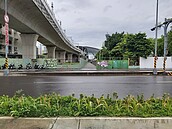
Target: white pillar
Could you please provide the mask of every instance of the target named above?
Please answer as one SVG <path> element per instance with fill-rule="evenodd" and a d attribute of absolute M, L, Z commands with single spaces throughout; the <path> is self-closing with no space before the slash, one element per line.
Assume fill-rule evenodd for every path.
<path fill-rule="evenodd" d="M 80 60 L 80 55 L 78 54 L 74 54 L 72 60 L 72 62 L 79 62 Z"/>
<path fill-rule="evenodd" d="M 23 58 L 37 59 L 36 58 L 36 43 L 39 36 L 36 34 L 21 34 L 22 46 L 22 52 Z"/>
<path fill-rule="evenodd" d="M 61 63 L 65 63 L 66 57 L 66 51 L 62 51 L 61 53 L 60 51 L 60 61 Z"/>
<path fill-rule="evenodd" d="M 80 62 L 80 54 L 76 55 L 75 56 L 75 62 Z"/>
<path fill-rule="evenodd" d="M 59 51 L 55 51 L 55 57 L 57 60 L 59 64 L 60 62 L 60 52 Z"/>
<path fill-rule="evenodd" d="M 56 46 L 47 46 L 48 55 L 48 59 L 49 58 L 55 59 L 55 52 Z"/>
<path fill-rule="evenodd" d="M 73 59 L 72 56 L 73 58 L 73 54 L 67 54 L 68 62 L 72 63 Z"/>

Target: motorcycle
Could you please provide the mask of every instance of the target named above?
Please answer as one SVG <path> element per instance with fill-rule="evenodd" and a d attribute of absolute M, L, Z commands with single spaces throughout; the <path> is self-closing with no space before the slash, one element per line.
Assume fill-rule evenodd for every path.
<path fill-rule="evenodd" d="M 40 66 L 37 64 L 35 64 L 34 69 L 40 69 Z"/>
<path fill-rule="evenodd" d="M 1 66 L 1 69 L 6 69 L 6 68 L 5 64 Z"/>
<path fill-rule="evenodd" d="M 42 65 L 41 64 L 40 69 L 45 69 L 44 65 Z"/>
<path fill-rule="evenodd" d="M 26 66 L 26 69 L 32 69 L 32 67 L 30 63 L 29 62 Z"/>
<path fill-rule="evenodd" d="M 23 65 L 21 64 L 19 64 L 18 67 L 18 69 L 23 69 Z"/>
<path fill-rule="evenodd" d="M 14 64 L 10 64 L 8 68 L 9 69 L 16 69 L 15 65 Z"/>

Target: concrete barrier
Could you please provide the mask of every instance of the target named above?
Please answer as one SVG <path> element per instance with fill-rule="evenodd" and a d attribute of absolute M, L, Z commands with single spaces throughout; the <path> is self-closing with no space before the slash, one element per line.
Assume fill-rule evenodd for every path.
<path fill-rule="evenodd" d="M 160 118 L 128 118 L 110 117 L 70 117 L 46 118 L 20 118 L 4 117 L 0 117 L 0 129 L 172 129 L 172 118 L 168 117 Z"/>

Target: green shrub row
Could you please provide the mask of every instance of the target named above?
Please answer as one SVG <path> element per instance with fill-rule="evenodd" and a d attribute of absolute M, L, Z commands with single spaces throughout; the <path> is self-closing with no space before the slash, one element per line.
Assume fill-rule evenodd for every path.
<path fill-rule="evenodd" d="M 57 94 L 53 93 L 54 94 L 43 95 L 39 97 L 35 98 L 31 97 L 32 96 L 19 95 L 17 94 L 12 97 L 10 97 L 6 95 L 0 96 L 0 115 L 3 116 L 26 117 L 46 117 L 69 116 L 111 116 L 109 117 L 115 116 L 144 117 L 155 117 L 172 116 L 172 99 L 168 94 L 164 94 L 161 98 L 156 98 L 153 96 L 148 99 L 144 99 L 144 95 L 140 95 L 136 97 L 129 95 L 126 98 L 122 99 L 118 99 L 118 97 L 116 93 L 114 93 L 112 98 L 109 97 L 109 94 L 106 98 L 103 96 L 97 98 L 93 96 L 88 97 L 81 94 L 79 98 L 75 98 L 74 95 L 68 96 L 61 96 Z"/>

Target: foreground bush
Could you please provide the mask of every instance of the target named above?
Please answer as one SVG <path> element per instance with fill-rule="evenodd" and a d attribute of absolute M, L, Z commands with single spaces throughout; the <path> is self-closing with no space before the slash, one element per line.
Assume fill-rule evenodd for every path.
<path fill-rule="evenodd" d="M 79 99 L 75 98 L 73 94 L 73 96 L 61 96 L 57 94 L 51 94 L 47 95 L 44 95 L 37 98 L 29 97 L 31 96 L 20 95 L 16 95 L 12 97 L 6 96 L 0 96 L 0 115 L 3 116 L 26 117 L 45 117 L 68 116 L 114 116 L 147 117 L 153 117 L 168 116 L 172 116 L 172 99 L 168 94 L 164 94 L 162 98 L 156 98 L 152 97 L 146 100 L 145 100 L 143 95 L 138 96 L 134 97 L 130 95 L 123 99 L 118 99 L 117 93 L 116 95 L 115 93 L 111 99 L 108 95 L 105 99 L 104 96 L 103 96 L 99 98 L 95 98 L 94 96 L 90 97 L 85 96 L 81 94 Z"/>

